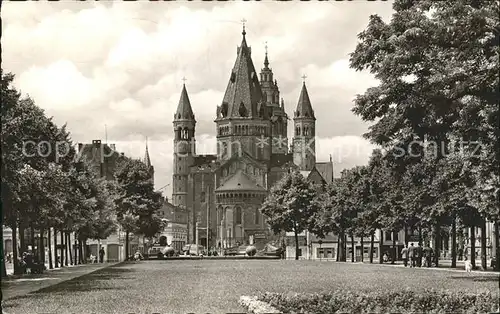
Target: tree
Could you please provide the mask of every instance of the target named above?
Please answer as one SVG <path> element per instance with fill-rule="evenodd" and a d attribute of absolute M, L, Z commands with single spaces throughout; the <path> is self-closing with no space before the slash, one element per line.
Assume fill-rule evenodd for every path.
<path fill-rule="evenodd" d="M 18 228 L 22 236 L 22 226 L 19 219 L 24 216 L 24 209 L 20 196 L 23 179 L 20 173 L 28 163 L 31 168 L 42 171 L 47 167 L 47 161 L 44 156 L 49 147 L 36 145 L 45 139 L 48 132 L 50 121 L 45 115 L 43 110 L 36 106 L 31 98 L 26 97 L 22 99 L 20 94 L 12 85 L 14 74 L 1 72 L 1 88 L 2 108 L 1 121 L 2 125 L 1 132 L 2 158 L 1 168 L 2 214 L 2 229 L 4 224 L 12 229 L 13 245 L 14 272 L 18 273 L 19 269 L 18 264 L 17 232 Z M 23 237 L 20 243 L 24 243 Z M 1 247 L 3 248 L 3 239 Z M 4 255 L 2 251 L 2 259 Z"/>
<path fill-rule="evenodd" d="M 369 69 L 380 82 L 379 86 L 368 89 L 364 94 L 357 97 L 353 111 L 367 121 L 375 121 L 366 136 L 374 142 L 398 153 L 393 166 L 398 174 L 417 175 L 415 179 L 435 187 L 434 180 L 441 180 L 430 170 L 441 164 L 449 150 L 451 140 L 461 139 L 466 149 L 472 149 L 474 142 L 484 143 L 486 154 L 495 158 L 472 158 L 478 174 L 474 190 L 484 188 L 491 192 L 488 210 L 482 210 L 483 216 L 498 220 L 498 176 L 490 173 L 498 173 L 498 99 L 499 1 L 426 1 L 399 0 L 394 2 L 394 13 L 390 23 L 386 23 L 377 15 L 371 16 L 367 29 L 358 35 L 360 41 L 351 57 L 351 66 L 357 70 Z M 442 200 L 435 197 L 425 205 L 428 210 L 425 219 L 435 218 L 438 237 L 440 225 L 450 218 L 449 207 L 441 205 Z M 419 143 L 437 143 L 432 159 L 425 158 L 426 150 L 422 144 L 412 152 L 413 139 Z M 419 184 L 419 201 L 432 194 L 425 184 Z M 411 165 L 416 165 L 417 169 L 407 171 Z"/>
<path fill-rule="evenodd" d="M 345 170 L 340 178 L 326 186 L 326 191 L 320 196 L 319 201 L 321 212 L 316 216 L 320 217 L 314 219 L 313 232 L 321 237 L 323 235 L 333 233 L 338 235 L 338 261 L 346 261 L 346 237 L 353 225 L 355 215 L 350 198 L 351 194 L 349 190 L 349 172 Z"/>
<path fill-rule="evenodd" d="M 306 230 L 312 229 L 314 222 L 314 217 L 317 217 L 318 207 L 315 201 L 317 193 L 315 187 L 296 170 L 287 174 L 271 188 L 270 192 L 265 201 L 260 209 L 261 213 L 266 217 L 266 221 L 274 233 L 278 234 L 282 232 L 293 232 L 295 240 L 295 259 L 299 260 L 299 244 L 298 235 Z"/>
<path fill-rule="evenodd" d="M 118 221 L 126 232 L 126 258 L 129 259 L 129 237 L 131 233 L 138 233 L 143 234 L 149 237 L 158 233 L 162 229 L 162 224 L 156 215 L 156 211 L 161 207 L 161 194 L 154 191 L 154 185 L 147 166 L 142 161 L 131 159 L 125 159 L 119 163 L 115 173 L 115 177 L 122 193 L 117 196 L 115 201 Z"/>

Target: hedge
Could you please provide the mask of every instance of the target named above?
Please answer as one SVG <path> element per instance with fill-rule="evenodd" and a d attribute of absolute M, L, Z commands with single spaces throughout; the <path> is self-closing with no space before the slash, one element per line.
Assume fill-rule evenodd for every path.
<path fill-rule="evenodd" d="M 478 293 L 462 292 L 437 291 L 431 289 L 420 292 L 413 292 L 409 290 L 394 292 L 375 292 L 365 293 L 361 292 L 341 291 L 319 294 L 304 294 L 290 293 L 286 294 L 276 293 L 266 293 L 259 296 L 260 300 L 268 303 L 284 313 L 312 313 L 316 314 L 347 313 L 488 313 L 497 312 L 499 308 L 499 296 L 489 291 L 482 291 Z"/>

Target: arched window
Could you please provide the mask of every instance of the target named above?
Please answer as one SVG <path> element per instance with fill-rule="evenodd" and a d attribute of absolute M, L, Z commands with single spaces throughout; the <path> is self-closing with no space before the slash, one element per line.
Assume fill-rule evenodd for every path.
<path fill-rule="evenodd" d="M 258 208 L 255 208 L 255 224 L 259 224 L 260 223 L 260 219 L 259 218 L 260 212 Z"/>
<path fill-rule="evenodd" d="M 235 220 L 235 224 L 241 224 L 242 222 L 242 212 L 241 207 L 237 206 L 239 207 L 236 207 Z"/>

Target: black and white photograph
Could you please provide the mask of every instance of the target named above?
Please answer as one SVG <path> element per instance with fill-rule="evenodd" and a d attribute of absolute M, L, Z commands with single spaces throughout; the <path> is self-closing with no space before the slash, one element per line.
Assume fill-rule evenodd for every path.
<path fill-rule="evenodd" d="M 355 313 L 500 313 L 500 0 L 285 1 L 173 1 L 63 0 L 59 1 L 1 1 L 1 67 L 1 312 L 7 314 L 62 314 L 305 313 L 312 314 Z"/>

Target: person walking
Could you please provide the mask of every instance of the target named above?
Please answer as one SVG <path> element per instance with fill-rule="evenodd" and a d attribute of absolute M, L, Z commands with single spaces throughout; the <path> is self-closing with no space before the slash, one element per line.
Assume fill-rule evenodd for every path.
<path fill-rule="evenodd" d="M 410 268 L 416 267 L 415 266 L 415 261 L 416 263 L 415 254 L 415 248 L 413 243 L 411 243 L 410 247 L 408 249 L 408 256 L 410 260 Z"/>
<path fill-rule="evenodd" d="M 433 252 L 432 248 L 428 247 L 430 248 L 428 249 L 426 257 L 427 261 L 427 267 L 431 267 L 432 265 L 432 258 Z"/>
<path fill-rule="evenodd" d="M 402 248 L 401 254 L 404 264 L 405 267 L 407 267 L 408 263 L 408 246 L 406 243 L 403 249 Z"/>
<path fill-rule="evenodd" d="M 423 249 L 421 245 L 417 244 L 416 248 L 416 258 L 418 267 L 421 267 L 422 265 L 423 253 Z"/>
<path fill-rule="evenodd" d="M 102 246 L 99 251 L 99 262 L 102 263 L 104 262 L 104 256 L 105 254 L 104 249 Z"/>

